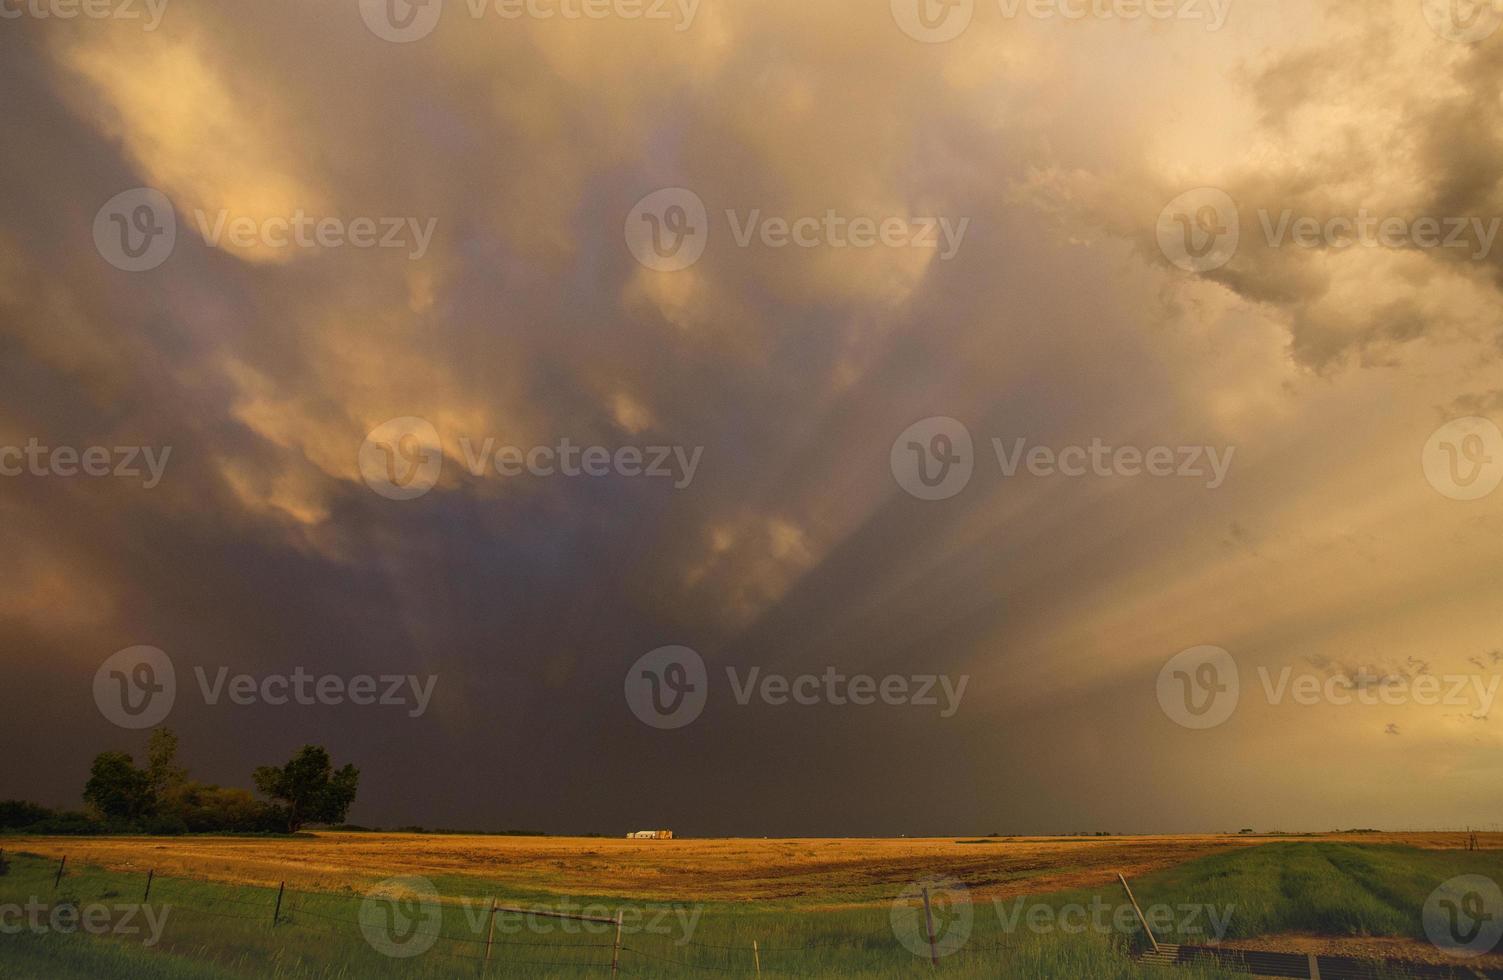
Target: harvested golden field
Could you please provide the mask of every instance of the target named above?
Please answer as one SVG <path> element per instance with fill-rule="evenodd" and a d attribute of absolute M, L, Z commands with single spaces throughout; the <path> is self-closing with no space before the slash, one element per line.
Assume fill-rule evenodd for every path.
<path fill-rule="evenodd" d="M 66 854 L 71 864 L 181 876 L 317 890 L 359 889 L 393 874 L 433 877 L 442 891 L 445 878 L 470 878 L 521 893 L 616 896 L 655 901 L 765 901 L 823 905 L 853 905 L 890 901 L 892 886 L 930 875 L 950 876 L 967 884 L 976 900 L 1100 885 L 1119 871 L 1132 877 L 1219 851 L 1290 838 L 1247 835 L 1211 835 L 1071 838 L 1004 838 L 971 843 L 963 839 L 685 839 L 662 841 L 589 838 L 319 832 L 292 838 L 198 837 L 8 838 L 5 847 L 58 858 Z M 1425 848 L 1462 848 L 1462 834 L 1319 834 L 1321 840 L 1405 844 Z M 1483 848 L 1503 848 L 1503 835 L 1483 835 Z"/>

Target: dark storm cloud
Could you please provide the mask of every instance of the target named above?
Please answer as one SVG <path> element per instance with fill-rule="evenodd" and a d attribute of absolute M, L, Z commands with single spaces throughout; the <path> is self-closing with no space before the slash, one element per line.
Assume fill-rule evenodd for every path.
<path fill-rule="evenodd" d="M 128 481 L 9 477 L 0 483 L 6 649 L 0 730 L 18 757 L 45 762 L 0 773 L 0 793 L 74 804 L 92 753 L 145 740 L 112 726 L 95 710 L 89 684 L 113 651 L 151 643 L 178 668 L 180 696 L 168 723 L 179 730 L 196 776 L 237 784 L 306 740 L 366 774 L 354 821 L 618 832 L 638 823 L 693 834 L 1186 829 L 1225 817 L 1237 787 L 1210 785 L 1164 828 L 1156 800 L 1177 786 L 1191 751 L 1152 694 L 1158 666 L 1180 648 L 1218 640 L 1252 661 L 1294 658 L 1298 635 L 1334 651 L 1381 628 L 1343 589 L 1358 582 L 1428 596 L 1391 633 L 1434 625 L 1482 633 L 1489 598 L 1465 592 L 1464 616 L 1443 615 L 1437 545 L 1453 528 L 1413 477 L 1408 418 L 1342 442 L 1343 420 L 1369 418 L 1396 396 L 1344 377 L 1311 386 L 1303 368 L 1450 343 L 1424 296 L 1439 274 L 1426 263 L 1368 309 L 1326 303 L 1351 272 L 1322 268 L 1309 254 L 1252 252 L 1213 277 L 1235 300 L 1183 285 L 1115 245 L 1060 239 L 1060 217 L 1154 248 L 1151 219 L 1175 186 L 1142 149 L 1174 113 L 1137 111 L 1113 127 L 1070 126 L 1108 97 L 1059 84 L 1058 62 L 1107 73 L 1112 62 L 1062 35 L 977 29 L 951 48 L 914 46 L 881 12 L 777 2 L 761 11 L 706 9 L 682 36 L 654 24 L 472 24 L 449 13 L 433 38 L 390 45 L 361 24 L 353 6 L 173 4 L 159 32 L 115 24 L 23 24 L 0 33 L 0 71 L 11 103 L 0 161 L 0 443 L 171 447 L 166 477 L 150 490 Z M 1441 108 L 1401 105 L 1402 124 L 1435 180 L 1424 201 L 1477 208 L 1497 203 L 1477 172 L 1496 137 L 1496 109 L 1483 99 L 1487 50 L 1456 58 Z M 1186 481 L 1004 477 L 990 443 L 1236 446 L 1232 479 L 1214 493 Z M 193 669 L 317 674 L 407 673 L 439 676 L 430 711 L 205 705 Z M 497 475 L 466 470 L 463 441 L 705 447 L 693 482 Z M 945 216 L 970 222 L 955 256 L 928 250 L 736 247 L 726 209 L 775 215 Z M 953 717 L 909 707 L 736 705 L 725 670 L 970 677 Z M 1307 37 L 1279 36 L 1281 52 L 1243 75 L 1219 69 L 1227 93 L 1252 90 L 1261 125 L 1299 140 L 1299 112 L 1389 64 L 1411 71 L 1376 26 L 1358 75 L 1335 73 Z M 404 252 L 209 245 L 197 212 L 263 218 L 295 212 L 433 222 L 421 259 Z M 653 273 L 623 241 L 625 215 L 650 190 L 688 185 L 704 199 L 716 229 L 703 259 L 690 270 Z M 643 725 L 622 698 L 629 665 L 665 643 L 703 653 L 714 681 L 712 699 L 694 726 L 668 733 Z M 941 503 L 904 493 L 888 467 L 897 435 L 930 415 L 963 420 L 976 441 L 976 472 L 964 493 Z M 356 463 L 366 433 L 391 417 L 418 416 L 435 425 L 444 446 L 443 477 L 419 500 L 387 500 L 366 486 Z M 95 211 L 115 193 L 151 185 L 169 197 L 179 222 L 173 255 L 158 270 L 130 275 L 94 249 Z M 1350 202 L 1325 187 L 1386 164 L 1338 133 L 1299 165 L 1246 168 L 1234 186 L 1244 203 L 1327 209 Z M 1370 728 L 1238 718 L 1270 739 L 1369 738 Z M 1132 35 L 1144 64 L 1171 50 L 1200 56 L 1208 38 Z M 1430 424 L 1455 393 L 1419 385 L 1400 399 Z M 1445 152 L 1447 118 L 1492 113 L 1455 154 Z M 1400 485 L 1397 502 L 1354 514 L 1373 485 Z M 1215 743 L 1252 766 L 1266 741 Z M 1267 794 L 1270 807 L 1308 796 L 1304 783 Z"/>

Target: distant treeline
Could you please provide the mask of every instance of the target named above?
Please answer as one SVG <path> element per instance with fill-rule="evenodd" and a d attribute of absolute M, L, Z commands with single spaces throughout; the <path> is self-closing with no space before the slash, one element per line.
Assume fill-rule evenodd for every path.
<path fill-rule="evenodd" d="M 55 810 L 22 800 L 0 801 L 0 830 L 52 835 L 228 833 L 295 833 L 306 824 L 337 824 L 343 822 L 358 789 L 359 772 L 352 764 L 335 771 L 325 748 L 307 744 L 285 765 L 256 767 L 251 779 L 265 801 L 248 790 L 193 781 L 177 762 L 178 738 L 169 728 L 151 732 L 145 767 L 138 767 L 129 752 L 105 751 L 94 758 L 82 796 L 85 806 L 80 810 Z"/>
<path fill-rule="evenodd" d="M 372 827 L 352 824 L 341 824 L 329 828 L 333 830 L 353 832 L 472 836 L 511 836 L 544 837 L 551 836 L 547 831 L 514 829 L 502 830 L 473 830 L 449 828 L 429 828 L 418 825 L 407 825 L 391 828 Z M 595 833 L 568 836 L 592 837 L 614 836 Z"/>

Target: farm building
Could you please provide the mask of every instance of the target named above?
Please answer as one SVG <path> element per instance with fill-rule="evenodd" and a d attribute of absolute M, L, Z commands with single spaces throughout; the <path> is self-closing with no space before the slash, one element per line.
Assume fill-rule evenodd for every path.
<path fill-rule="evenodd" d="M 661 839 L 659 840 L 673 839 L 673 833 L 671 830 L 663 829 L 661 830 L 641 830 L 627 834 L 627 839 Z"/>

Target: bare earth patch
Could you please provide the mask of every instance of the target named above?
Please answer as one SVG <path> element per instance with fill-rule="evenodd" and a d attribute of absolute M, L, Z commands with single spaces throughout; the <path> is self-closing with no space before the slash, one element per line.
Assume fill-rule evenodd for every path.
<path fill-rule="evenodd" d="M 1452 956 L 1424 941 L 1410 938 L 1369 936 L 1333 937 L 1301 933 L 1287 933 L 1247 939 L 1225 940 L 1219 944 L 1222 948 L 1352 957 L 1388 959 L 1439 965 L 1467 966 L 1482 969 L 1503 969 L 1503 954 L 1497 953 L 1468 958 Z"/>

